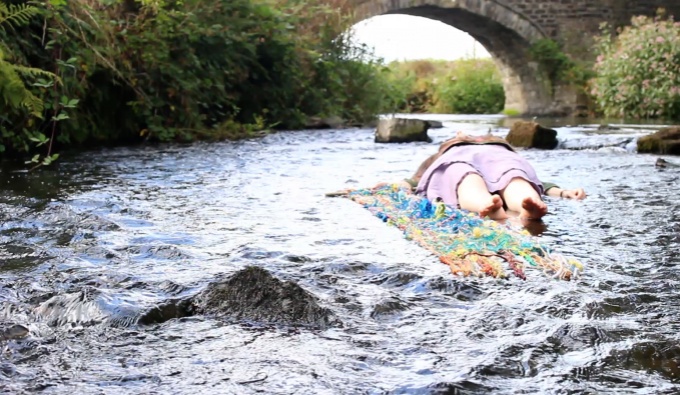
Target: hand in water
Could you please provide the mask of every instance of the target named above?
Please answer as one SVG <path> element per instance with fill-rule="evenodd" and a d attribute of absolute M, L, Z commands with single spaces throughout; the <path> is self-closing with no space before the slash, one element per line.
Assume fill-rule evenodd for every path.
<path fill-rule="evenodd" d="M 564 190 L 562 196 L 562 197 L 570 199 L 580 200 L 585 199 L 586 195 L 587 196 L 583 188 L 578 188 L 576 189 Z"/>

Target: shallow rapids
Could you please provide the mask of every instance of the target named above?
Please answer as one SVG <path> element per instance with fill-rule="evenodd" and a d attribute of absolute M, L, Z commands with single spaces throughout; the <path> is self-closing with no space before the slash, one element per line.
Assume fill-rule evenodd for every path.
<path fill-rule="evenodd" d="M 655 169 L 656 156 L 635 154 L 634 140 L 650 131 L 625 124 L 601 131 L 596 124 L 557 127 L 560 147 L 554 151 L 522 150 L 541 178 L 566 188 L 583 186 L 590 197 L 580 202 L 548 198 L 549 212 L 539 233 L 544 243 L 585 263 L 585 272 L 577 282 L 552 281 L 532 271 L 527 281 L 453 277 L 446 266 L 351 200 L 323 197 L 326 192 L 406 178 L 441 142 L 458 130 L 504 135 L 508 130 L 498 116 L 446 116 L 443 128 L 429 131 L 434 143 L 375 144 L 370 129 L 286 132 L 246 141 L 96 150 L 60 160 L 55 167 L 30 173 L 5 167 L 0 174 L 0 390 L 10 393 L 87 394 L 215 394 L 219 393 L 318 394 L 396 393 L 527 394 L 607 393 L 616 394 L 674 394 L 680 392 L 680 311 L 677 295 L 680 290 L 680 168 Z M 138 318 L 158 305 L 191 297 L 219 278 L 251 265 L 264 268 L 277 278 L 298 283 L 338 317 L 342 324 L 322 331 L 226 322 L 216 317 L 197 315 L 149 324 L 140 323 Z"/>

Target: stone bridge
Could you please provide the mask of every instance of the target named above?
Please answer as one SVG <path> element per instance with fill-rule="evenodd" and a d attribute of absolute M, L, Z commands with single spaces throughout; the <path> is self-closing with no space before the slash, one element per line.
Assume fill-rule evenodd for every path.
<path fill-rule="evenodd" d="M 495 60 L 502 74 L 506 97 L 505 109 L 523 114 L 545 115 L 550 114 L 572 114 L 583 102 L 584 98 L 577 93 L 578 89 L 563 85 L 555 87 L 529 54 L 529 47 L 539 39 L 551 39 L 562 45 L 563 50 L 574 59 L 588 60 L 592 58 L 590 49 L 602 21 L 618 26 L 628 23 L 631 17 L 637 15 L 654 15 L 659 8 L 665 8 L 668 13 L 680 20 L 680 0 L 351 0 L 353 4 L 357 22 L 375 16 L 387 14 L 403 14 L 424 17 L 445 23 L 468 33 L 487 49 Z"/>

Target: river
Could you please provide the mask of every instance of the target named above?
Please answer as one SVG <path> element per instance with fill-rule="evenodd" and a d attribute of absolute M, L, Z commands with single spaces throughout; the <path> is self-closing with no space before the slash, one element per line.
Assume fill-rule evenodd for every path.
<path fill-rule="evenodd" d="M 554 122 L 561 144 L 555 151 L 526 150 L 521 153 L 533 163 L 540 178 L 566 188 L 583 187 L 589 195 L 583 202 L 548 198 L 549 212 L 537 237 L 556 251 L 579 259 L 586 267 L 580 279 L 566 283 L 528 271 L 528 279 L 455 278 L 437 259 L 348 199 L 323 197 L 326 192 L 404 178 L 446 138 L 457 132 L 507 134 L 507 121 L 498 116 L 432 116 L 444 122 L 444 128 L 429 130 L 434 143 L 376 144 L 370 129 L 283 132 L 244 141 L 102 149 L 60 159 L 55 166 L 31 173 L 4 167 L 0 176 L 0 327 L 7 335 L 0 342 L 0 392 L 16 394 L 371 394 L 394 393 L 417 394 L 680 394 L 680 219 L 679 168 L 655 169 L 656 156 L 635 154 L 634 140 L 656 128 L 622 124 L 600 131 L 597 123 L 570 126 L 563 119 Z M 250 265 L 261 266 L 280 279 L 293 281 L 311 293 L 342 320 L 343 326 L 320 330 L 236 324 L 201 315 L 147 325 L 137 322 L 140 315 L 165 301 L 190 297 L 218 278 Z M 10 337 L 12 325 L 20 325 L 29 332 Z"/>

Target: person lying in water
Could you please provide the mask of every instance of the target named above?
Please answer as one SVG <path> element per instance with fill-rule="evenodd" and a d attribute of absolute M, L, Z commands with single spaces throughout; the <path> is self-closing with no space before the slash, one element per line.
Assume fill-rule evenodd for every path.
<path fill-rule="evenodd" d="M 411 178 L 403 180 L 400 185 L 406 188 L 415 188 L 415 192 L 434 202 L 440 201 L 448 205 L 478 213 L 482 216 L 497 220 L 508 219 L 508 210 L 518 213 L 520 218 L 534 220 L 542 218 L 547 212 L 547 206 L 540 196 L 544 195 L 572 199 L 583 199 L 587 196 L 583 188 L 569 189 L 562 189 L 556 185 L 539 181 L 533 168 L 526 159 L 519 155 L 505 139 L 491 135 L 481 136 L 472 136 L 459 132 L 455 137 L 443 142 L 440 146 L 438 152 L 426 159 Z"/>

